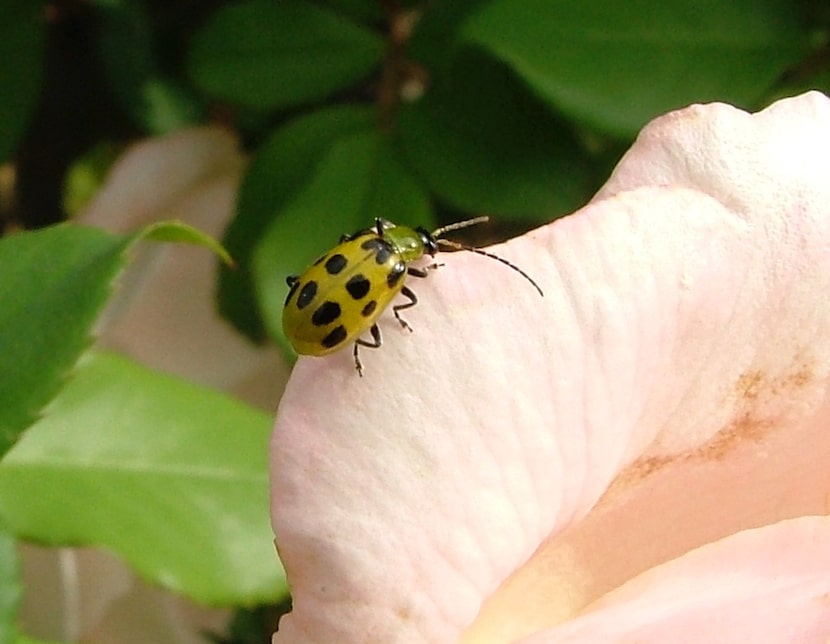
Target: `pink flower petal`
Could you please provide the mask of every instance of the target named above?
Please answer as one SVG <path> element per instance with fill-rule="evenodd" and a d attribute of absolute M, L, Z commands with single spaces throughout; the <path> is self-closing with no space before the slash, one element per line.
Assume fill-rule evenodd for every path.
<path fill-rule="evenodd" d="M 143 245 L 141 261 L 132 266 L 102 332 L 102 344 L 128 354 L 155 368 L 174 373 L 207 385 L 232 391 L 252 403 L 273 409 L 288 368 L 276 351 L 254 346 L 219 317 L 215 305 L 217 258 L 203 248 L 184 245 Z M 233 213 L 235 197 L 245 161 L 233 136 L 223 129 L 202 127 L 135 144 L 114 164 L 103 187 L 80 217 L 82 222 L 118 232 L 132 231 L 157 221 L 176 218 L 219 238 Z"/>
<path fill-rule="evenodd" d="M 719 343 L 703 357 L 712 367 L 702 373 L 694 361 L 705 345 L 691 344 L 686 358 L 679 351 L 674 376 L 694 377 L 656 444 L 620 475 L 611 490 L 586 519 L 545 542 L 527 565 L 514 573 L 488 601 L 468 635 L 470 641 L 506 641 L 481 639 L 485 634 L 504 633 L 504 638 L 530 633 L 565 618 L 634 575 L 697 546 L 737 531 L 794 516 L 826 512 L 830 483 L 826 468 L 830 458 L 830 402 L 826 398 L 827 300 L 826 296 L 828 216 L 826 182 L 828 101 L 819 94 L 780 102 L 755 116 L 721 105 L 691 108 L 659 119 L 645 130 L 601 194 L 612 201 L 621 181 L 636 195 L 635 173 L 628 166 L 636 164 L 641 175 L 668 186 L 699 183 L 702 191 L 716 192 L 709 185 L 733 186 L 732 195 L 714 195 L 721 201 L 742 204 L 735 216 L 749 218 L 760 241 L 767 237 L 765 255 L 712 279 L 707 291 L 717 295 L 730 280 L 753 278 L 757 284 L 722 304 L 730 322 L 715 332 L 703 328 L 698 320 L 711 320 L 710 303 L 690 315 L 690 330 Z M 674 453 L 660 444 L 695 436 L 709 426 L 718 430 L 712 441 L 693 450 Z M 730 181 L 704 181 L 706 166 L 734 168 Z M 788 185 L 795 198 L 787 205 Z M 680 161 L 678 150 L 686 150 L 687 156 Z M 760 173 L 757 187 L 750 179 Z"/>
<path fill-rule="evenodd" d="M 637 577 L 587 609 L 584 615 L 549 631 L 522 640 L 521 644 L 558 644 L 594 642 L 621 642 L 690 644 L 746 642 L 824 644 L 830 639 L 830 518 L 824 516 L 795 519 L 738 534 L 699 549 Z"/>
<path fill-rule="evenodd" d="M 122 232 L 130 231 L 166 216 L 169 217 L 190 200 L 198 197 L 199 189 L 216 189 L 217 185 L 230 184 L 235 188 L 244 165 L 235 137 L 228 131 L 217 128 L 205 127 L 180 131 L 161 138 L 147 140 L 133 146 L 114 164 L 107 177 L 106 183 L 83 213 L 84 223 Z M 222 207 L 211 209 L 210 214 L 201 214 L 193 224 L 209 223 L 220 232 L 227 218 L 216 214 Z"/>
<path fill-rule="evenodd" d="M 470 254 L 451 255 L 429 280 L 412 284 L 422 301 L 407 317 L 416 332 L 404 336 L 387 317 L 383 350 L 363 352 L 366 378 L 355 377 L 349 352 L 299 361 L 281 404 L 272 443 L 272 515 L 278 546 L 292 585 L 295 612 L 283 620 L 274 642 L 452 642 L 478 617 L 465 641 L 509 641 L 557 623 L 643 570 L 745 527 L 817 510 L 828 494 L 826 410 L 816 416 L 826 393 L 830 351 L 830 186 L 830 101 L 809 95 L 755 116 L 721 105 L 696 107 L 664 117 L 648 127 L 597 200 L 577 214 L 494 249 L 529 272 L 546 291 L 543 301 L 515 274 L 496 263 Z M 771 504 L 765 492 L 777 493 L 773 480 L 795 462 L 801 467 Z M 661 476 L 668 477 L 670 493 L 662 494 Z M 642 500 L 662 500 L 654 509 Z M 738 474 L 757 473 L 746 482 Z"/>

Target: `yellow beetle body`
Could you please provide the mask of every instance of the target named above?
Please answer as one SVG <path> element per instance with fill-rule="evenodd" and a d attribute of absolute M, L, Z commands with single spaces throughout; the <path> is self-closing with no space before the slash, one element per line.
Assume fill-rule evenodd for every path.
<path fill-rule="evenodd" d="M 449 225 L 432 232 L 420 227 L 399 226 L 384 219 L 376 219 L 375 228 L 343 237 L 338 245 L 321 257 L 301 275 L 287 277 L 289 290 L 283 311 L 283 327 L 286 337 L 299 355 L 323 356 L 338 351 L 353 341 L 355 366 L 361 377 L 363 369 L 358 354 L 358 346 L 380 348 L 382 341 L 377 319 L 398 294 L 405 296 L 408 302 L 392 306 L 393 314 L 404 329 L 412 330 L 399 311 L 416 305 L 417 297 L 405 284 L 407 275 L 426 277 L 429 270 L 438 267 L 435 263 L 422 267 L 414 267 L 409 264 L 427 255 L 433 258 L 441 246 L 466 250 L 495 259 L 521 274 L 542 294 L 541 289 L 526 273 L 506 260 L 485 251 L 438 238 L 445 232 L 484 222 L 486 217 L 477 218 Z M 368 329 L 372 339 L 368 340 L 359 337 Z"/>

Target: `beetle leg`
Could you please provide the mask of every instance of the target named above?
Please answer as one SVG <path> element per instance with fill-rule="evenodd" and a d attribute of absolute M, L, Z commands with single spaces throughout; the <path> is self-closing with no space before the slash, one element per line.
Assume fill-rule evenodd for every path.
<path fill-rule="evenodd" d="M 400 293 L 411 300 L 403 304 L 399 304 L 392 307 L 394 315 L 403 328 L 412 332 L 412 328 L 400 315 L 400 311 L 415 306 L 418 301 L 417 296 L 408 287 L 404 286 Z"/>
<path fill-rule="evenodd" d="M 353 353 L 354 357 L 356 370 L 361 378 L 363 375 L 363 367 L 358 354 L 358 347 L 363 346 L 371 348 L 380 348 L 382 345 L 382 340 L 380 330 L 377 324 L 373 324 L 369 330 L 373 340 L 372 342 L 359 338 L 355 341 Z"/>
<path fill-rule="evenodd" d="M 433 263 L 423 267 L 407 267 L 407 274 L 413 276 L 423 278 L 427 277 L 430 271 L 439 268 L 445 265 L 441 263 Z"/>

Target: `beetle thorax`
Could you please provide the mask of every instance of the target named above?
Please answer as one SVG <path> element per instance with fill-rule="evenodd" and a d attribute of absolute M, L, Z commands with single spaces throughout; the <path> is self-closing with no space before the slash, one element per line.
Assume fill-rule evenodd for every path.
<path fill-rule="evenodd" d="M 424 239 L 419 231 L 406 226 L 395 226 L 384 231 L 384 239 L 390 243 L 404 262 L 412 262 L 422 257 L 426 251 Z"/>

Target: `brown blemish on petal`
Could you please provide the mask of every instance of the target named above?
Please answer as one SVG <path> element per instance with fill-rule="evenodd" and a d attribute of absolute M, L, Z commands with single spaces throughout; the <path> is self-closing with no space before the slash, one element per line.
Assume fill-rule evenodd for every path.
<path fill-rule="evenodd" d="M 813 382 L 814 376 L 811 370 L 806 365 L 780 378 L 767 378 L 763 372 L 758 370 L 748 372 L 739 376 L 734 388 L 738 398 L 751 402 L 758 400 L 762 396 L 768 399 L 785 395 L 790 395 Z"/>
<path fill-rule="evenodd" d="M 600 503 L 607 502 L 626 489 L 648 478 L 661 470 L 667 465 L 683 459 L 685 456 L 661 457 L 651 457 L 638 459 L 627 468 L 618 474 L 605 492 Z"/>
<path fill-rule="evenodd" d="M 396 609 L 395 613 L 398 618 L 403 622 L 409 622 L 412 618 L 412 612 L 410 606 L 401 606 Z"/>
<path fill-rule="evenodd" d="M 738 418 L 730 425 L 726 427 L 716 434 L 711 441 L 701 446 L 689 455 L 685 460 L 721 460 L 727 456 L 737 444 L 745 442 L 760 442 L 767 433 L 774 428 L 775 424 L 769 420 L 764 420 L 752 416 L 750 412 L 746 412 L 742 417 Z"/>
<path fill-rule="evenodd" d="M 815 380 L 815 376 L 811 370 L 805 366 L 802 370 L 795 373 L 785 380 L 785 384 L 791 388 L 801 388 L 811 383 Z"/>
<path fill-rule="evenodd" d="M 647 478 L 652 474 L 660 470 L 667 465 L 683 457 L 649 457 L 637 460 L 622 473 L 615 481 L 624 485 Z"/>
<path fill-rule="evenodd" d="M 423 615 L 418 616 L 418 612 L 415 608 L 412 602 L 401 602 L 394 606 L 392 610 L 392 613 L 401 625 L 405 624 L 418 623 L 418 621 L 423 619 Z M 377 641 L 373 639 L 372 641 Z"/>
<path fill-rule="evenodd" d="M 815 383 L 814 371 L 802 361 L 798 367 L 786 375 L 778 377 L 768 377 L 763 370 L 748 371 L 738 376 L 729 396 L 721 404 L 735 406 L 733 420 L 719 431 L 706 443 L 693 450 L 673 455 L 649 456 L 636 461 L 617 477 L 611 489 L 617 489 L 647 478 L 667 466 L 679 462 L 704 461 L 719 461 L 727 457 L 737 446 L 762 442 L 767 435 L 785 422 L 788 415 L 794 412 L 799 414 L 799 406 L 811 397 L 802 391 Z"/>
<path fill-rule="evenodd" d="M 754 400 L 758 397 L 763 381 L 763 377 L 761 371 L 752 371 L 752 372 L 741 374 L 738 378 L 735 388 L 739 396 L 749 400 Z"/>

